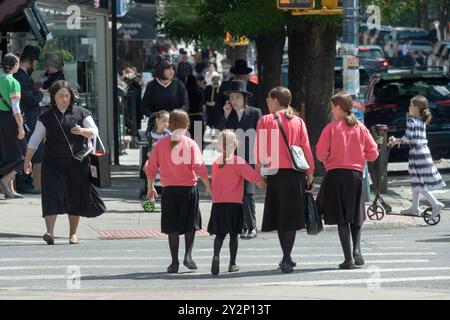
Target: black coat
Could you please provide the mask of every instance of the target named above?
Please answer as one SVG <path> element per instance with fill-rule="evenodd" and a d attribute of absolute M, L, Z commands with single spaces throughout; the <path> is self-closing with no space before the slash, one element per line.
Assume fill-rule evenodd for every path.
<path fill-rule="evenodd" d="M 234 108 L 226 120 L 223 114 L 219 119 L 217 126 L 218 130 L 229 129 L 233 130 L 242 129 L 243 133 L 236 132 L 238 139 L 238 141 L 241 146 L 245 145 L 245 155 L 244 157 L 247 163 L 251 164 L 255 163 L 253 154 L 257 123 L 262 116 L 262 112 L 258 109 L 250 106 L 245 106 L 244 112 L 240 121 L 239 122 L 237 114 Z M 250 183 L 246 181 L 245 186 L 245 193 L 255 193 L 255 185 Z M 247 132 L 250 128 L 254 130 L 249 136 L 251 138 L 245 138 L 242 134 Z M 239 155 L 239 147 L 237 151 Z"/>
<path fill-rule="evenodd" d="M 51 74 L 52 75 L 44 74 L 47 76 L 47 80 L 45 80 L 43 85 L 43 89 L 48 90 L 52 85 L 54 83 L 57 81 L 61 80 L 65 80 L 65 77 L 62 71 L 58 71 L 58 72 Z"/>
<path fill-rule="evenodd" d="M 21 68 L 19 68 L 18 72 L 14 74 L 14 78 L 20 83 L 21 87 L 21 94 L 20 107 L 22 111 L 26 113 L 34 111 L 39 113 L 40 109 L 39 104 L 43 97 L 43 93 L 38 90 L 35 90 L 33 81 L 29 75 Z"/>

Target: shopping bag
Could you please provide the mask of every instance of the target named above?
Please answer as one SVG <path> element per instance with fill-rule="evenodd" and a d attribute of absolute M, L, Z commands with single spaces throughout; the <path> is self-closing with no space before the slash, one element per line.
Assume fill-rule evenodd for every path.
<path fill-rule="evenodd" d="M 101 188 L 106 188 L 111 186 L 110 161 L 110 155 L 106 151 L 99 136 L 94 142 L 94 152 L 89 155 L 90 161 L 90 170 L 91 174 L 90 181 L 94 186 Z M 97 150 L 96 145 L 97 140 L 99 141 L 102 148 L 102 150 Z"/>
<path fill-rule="evenodd" d="M 306 192 L 305 195 L 305 206 L 304 204 L 305 220 L 307 233 L 310 235 L 316 235 L 320 233 L 323 229 L 323 224 L 318 212 L 317 206 L 312 193 Z"/>

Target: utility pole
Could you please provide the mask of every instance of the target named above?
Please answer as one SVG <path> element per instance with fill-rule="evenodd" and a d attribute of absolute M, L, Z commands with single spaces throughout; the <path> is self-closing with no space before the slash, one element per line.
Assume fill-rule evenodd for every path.
<path fill-rule="evenodd" d="M 120 146 L 119 135 L 119 126 L 118 103 L 118 92 L 117 69 L 117 0 L 111 0 L 111 8 L 112 14 L 111 18 L 112 24 L 112 52 L 113 90 L 113 127 L 114 149 L 114 159 L 113 164 L 119 165 Z"/>
<path fill-rule="evenodd" d="M 342 46 L 343 54 L 343 89 L 348 92 L 355 98 L 356 98 L 360 91 L 359 76 L 359 64 L 358 51 L 359 41 L 358 37 L 359 33 L 359 0 L 343 0 L 343 42 Z"/>

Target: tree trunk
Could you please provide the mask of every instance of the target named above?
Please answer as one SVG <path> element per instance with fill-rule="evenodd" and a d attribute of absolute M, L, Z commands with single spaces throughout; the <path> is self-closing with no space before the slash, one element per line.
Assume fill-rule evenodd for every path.
<path fill-rule="evenodd" d="M 292 105 L 304 118 L 304 112 L 303 108 L 305 100 L 305 81 L 306 67 L 308 63 L 306 55 L 307 41 L 306 22 L 305 27 L 302 31 L 294 30 L 288 30 L 288 53 L 289 57 L 288 80 L 289 88 L 293 96 Z"/>
<path fill-rule="evenodd" d="M 289 50 L 290 56 L 289 77 L 290 87 L 295 96 L 295 104 L 304 103 L 305 107 L 305 111 L 302 115 L 306 123 L 308 131 L 310 143 L 314 154 L 316 145 L 323 129 L 327 125 L 330 106 L 330 100 L 333 93 L 334 83 L 334 71 L 336 51 L 336 30 L 332 28 L 327 28 L 321 27 L 319 22 L 309 21 L 305 23 L 305 27 L 303 32 L 292 32 L 289 36 Z M 316 161 L 316 175 L 323 176 L 325 172 L 323 166 L 320 162 Z"/>
<path fill-rule="evenodd" d="M 227 57 L 230 61 L 231 65 L 234 66 L 234 62 L 239 59 L 247 60 L 247 52 L 248 46 L 226 46 L 226 53 Z"/>
<path fill-rule="evenodd" d="M 262 35 L 256 38 L 257 57 L 258 77 L 259 82 L 258 95 L 258 105 L 264 114 L 269 113 L 265 100 L 269 91 L 273 88 L 280 85 L 281 77 L 281 68 L 284 44 L 285 42 L 285 33 L 281 31 L 279 33 L 268 35 Z"/>

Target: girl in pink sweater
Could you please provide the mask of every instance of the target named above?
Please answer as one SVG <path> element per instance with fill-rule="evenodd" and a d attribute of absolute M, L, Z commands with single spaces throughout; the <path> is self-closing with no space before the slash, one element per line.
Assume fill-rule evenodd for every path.
<path fill-rule="evenodd" d="M 353 99 L 348 93 L 343 92 L 335 95 L 331 100 L 331 109 L 334 121 L 327 125 L 322 132 L 316 148 L 317 159 L 324 163 L 326 170 L 326 175 L 323 180 L 317 199 L 319 213 L 324 215 L 325 224 L 332 225 L 338 225 L 339 236 L 345 259 L 343 263 L 339 265 L 339 269 L 354 269 L 355 265 L 360 266 L 365 264 L 360 250 L 361 228 L 366 217 L 362 193 L 362 175 L 365 161 L 374 161 L 378 156 L 377 146 L 369 131 L 363 124 L 358 122 L 352 113 Z M 352 240 L 353 242 L 353 258 L 352 255 Z"/>
<path fill-rule="evenodd" d="M 185 254 L 183 263 L 188 269 L 195 270 L 197 266 L 191 257 L 195 234 L 195 230 L 201 230 L 201 216 L 199 208 L 199 196 L 197 188 L 197 175 L 206 186 L 206 195 L 211 193 L 209 178 L 200 149 L 195 141 L 185 136 L 190 124 L 189 114 L 179 108 L 170 113 L 169 122 L 169 127 L 172 132 L 172 136 L 166 136 L 158 141 L 151 152 L 146 171 L 148 179 L 148 199 L 154 201 L 158 195 L 153 183 L 157 174 L 158 167 L 162 186 L 161 207 L 161 232 L 168 234 L 172 263 L 167 269 L 167 273 L 177 273 L 179 268 L 178 253 L 180 234 L 185 234 Z"/>
<path fill-rule="evenodd" d="M 236 264 L 236 258 L 238 247 L 238 235 L 242 232 L 244 224 L 243 207 L 243 202 L 244 180 L 256 183 L 259 188 L 264 187 L 264 178 L 242 158 L 234 155 L 237 145 L 237 138 L 235 133 L 230 130 L 223 130 L 218 137 L 218 146 L 222 154 L 213 164 L 212 169 L 212 198 L 213 202 L 210 219 L 208 226 L 208 233 L 217 235 L 214 242 L 214 254 L 212 262 L 211 271 L 212 275 L 217 275 L 219 271 L 220 258 L 219 257 L 221 248 L 226 235 L 230 233 L 230 261 L 228 271 L 233 272 L 239 271 L 239 267 Z"/>

